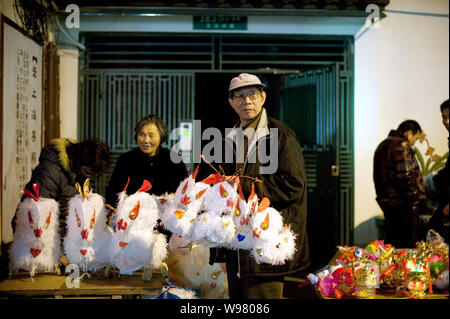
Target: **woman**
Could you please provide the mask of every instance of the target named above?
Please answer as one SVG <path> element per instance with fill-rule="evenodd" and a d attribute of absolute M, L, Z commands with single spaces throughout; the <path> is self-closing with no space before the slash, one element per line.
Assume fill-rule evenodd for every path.
<path fill-rule="evenodd" d="M 141 187 L 144 180 L 148 180 L 151 183 L 152 187 L 148 192 L 152 194 L 159 195 L 167 193 L 174 193 L 182 180 L 188 176 L 186 166 L 181 161 L 177 164 L 172 162 L 171 158 L 171 151 L 161 146 L 168 139 L 168 129 L 162 120 L 154 115 L 147 115 L 136 124 L 134 131 L 134 137 L 138 144 L 137 148 L 121 155 L 118 159 L 106 191 L 106 202 L 113 207 L 117 205 L 118 198 L 117 194 L 121 192 L 127 183 L 128 178 L 130 177 L 129 185 L 126 191 L 128 195 L 133 194 Z M 178 155 L 172 154 L 173 157 Z"/>

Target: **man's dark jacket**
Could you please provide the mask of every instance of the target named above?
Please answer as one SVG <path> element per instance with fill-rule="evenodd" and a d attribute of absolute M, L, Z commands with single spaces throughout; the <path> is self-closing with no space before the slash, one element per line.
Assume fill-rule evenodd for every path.
<path fill-rule="evenodd" d="M 396 207 L 400 206 L 404 209 L 408 209 L 413 213 L 419 213 L 423 208 L 425 197 L 425 190 L 419 166 L 415 157 L 415 153 L 406 137 L 397 131 L 391 130 L 387 138 L 379 144 L 375 152 L 374 159 L 373 179 L 374 180 L 377 198 L 376 199 L 382 209 Z"/>
<path fill-rule="evenodd" d="M 289 225 L 296 236 L 296 251 L 292 260 L 288 261 L 283 265 L 257 264 L 252 258 L 248 250 L 211 250 L 213 262 L 217 252 L 216 262 L 227 261 L 227 272 L 231 268 L 240 274 L 240 278 L 249 278 L 255 276 L 281 276 L 303 271 L 309 267 L 309 249 L 306 225 L 307 219 L 307 198 L 305 164 L 299 142 L 294 132 L 283 123 L 269 116 L 267 126 L 269 130 L 274 128 L 278 129 L 278 168 L 274 174 L 260 174 L 260 166 L 268 166 L 260 163 L 258 156 L 258 151 L 256 151 L 256 163 L 247 163 L 242 175 L 259 178 L 263 183 L 255 183 L 255 191 L 260 200 L 264 197 L 269 198 L 272 207 L 278 210 L 282 216 L 284 223 Z M 250 195 L 253 180 L 244 177 L 240 179 L 245 198 Z M 227 175 L 233 175 L 236 170 L 236 163 L 221 164 Z M 267 144 L 266 149 L 269 153 L 270 136 L 260 139 L 256 145 L 257 149 L 263 143 Z M 211 168 L 208 172 L 208 166 L 202 165 L 200 169 L 205 176 L 214 172 Z"/>

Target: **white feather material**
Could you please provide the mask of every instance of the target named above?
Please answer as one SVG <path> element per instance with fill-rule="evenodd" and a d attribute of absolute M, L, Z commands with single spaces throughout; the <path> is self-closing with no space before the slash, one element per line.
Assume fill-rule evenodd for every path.
<path fill-rule="evenodd" d="M 235 238 L 235 224 L 233 218 L 235 203 L 237 200 L 237 194 L 234 188 L 227 182 L 220 182 L 211 187 L 206 194 L 203 205 L 202 211 L 197 217 L 194 222 L 191 238 L 193 241 L 208 247 L 226 247 Z"/>
<path fill-rule="evenodd" d="M 295 236 L 288 225 L 283 226 L 283 221 L 279 212 L 269 206 L 268 208 L 258 213 L 254 216 L 252 228 L 253 228 L 253 245 L 251 253 L 257 263 L 266 263 L 274 265 L 281 265 L 292 258 L 295 251 Z"/>
<path fill-rule="evenodd" d="M 176 191 L 172 201 L 168 207 L 164 212 L 161 218 L 162 223 L 164 227 L 173 233 L 185 236 L 190 236 L 193 224 L 194 221 L 203 203 L 205 197 L 209 191 L 210 185 L 200 182 L 196 182 L 192 175 L 191 175 L 181 182 Z"/>
<path fill-rule="evenodd" d="M 155 198 L 142 190 L 128 197 L 124 190 L 119 196 L 119 202 L 117 208 L 117 219 L 116 228 L 110 246 L 110 260 L 112 265 L 120 270 L 121 273 L 130 273 L 143 268 L 157 268 L 160 264 L 167 254 L 167 242 L 164 236 L 154 231 L 159 215 L 158 207 Z"/>
<path fill-rule="evenodd" d="M 233 216 L 235 227 L 235 235 L 233 239 L 229 244 L 228 247 L 234 249 L 251 249 L 252 245 L 253 245 L 252 228 L 251 229 L 253 215 L 251 209 L 251 205 L 241 198 L 239 198 L 236 208 L 234 212 Z"/>
<path fill-rule="evenodd" d="M 165 291 L 178 297 L 181 299 L 198 299 L 194 290 L 185 289 L 177 287 L 167 287 L 163 289 L 163 293 Z"/>
<path fill-rule="evenodd" d="M 168 254 L 168 245 L 166 237 L 162 234 L 155 232 L 154 233 L 154 242 L 153 247 L 152 256 L 150 264 L 152 269 L 158 269 L 160 266 L 161 262 L 167 258 Z"/>
<path fill-rule="evenodd" d="M 66 223 L 67 225 L 67 233 L 64 239 L 64 246 L 65 254 L 71 264 L 76 264 L 87 269 L 98 269 L 107 266 L 109 262 L 108 247 L 112 238 L 112 232 L 106 224 L 106 213 L 104 207 L 104 199 L 98 194 L 89 191 L 87 199 L 79 194 L 71 198 L 69 202 L 69 210 Z"/>
<path fill-rule="evenodd" d="M 269 241 L 276 237 L 280 231 L 282 231 L 284 226 L 282 217 L 278 211 L 271 207 L 269 207 L 262 211 L 254 214 L 251 226 L 253 230 L 253 236 L 256 240 L 260 240 Z"/>
<path fill-rule="evenodd" d="M 171 204 L 173 200 L 175 195 L 166 193 L 167 194 L 159 195 L 161 196 L 153 195 L 153 194 L 151 195 L 155 198 L 158 208 L 160 218 L 161 217 Z"/>
<path fill-rule="evenodd" d="M 28 271 L 33 275 L 37 272 L 55 272 L 58 266 L 58 261 L 61 256 L 61 239 L 59 233 L 59 205 L 55 200 L 47 198 L 40 198 L 36 200 L 31 198 L 27 198 L 18 205 L 16 216 L 16 228 L 13 237 L 13 242 L 10 249 L 10 266 L 15 273 L 20 269 Z"/>
<path fill-rule="evenodd" d="M 177 203 L 183 200 L 184 196 L 192 197 L 192 192 L 196 184 L 193 178 L 189 177 L 179 185 L 172 204 L 163 214 L 163 221 L 168 229 L 174 233 L 182 236 L 188 241 L 194 242 L 205 247 L 225 247 L 233 249 L 241 249 L 252 250 L 251 254 L 257 263 L 266 263 L 279 265 L 292 258 L 295 251 L 295 236 L 289 227 L 284 225 L 282 216 L 278 211 L 271 207 L 268 198 L 263 198 L 260 202 L 253 188 L 249 198 L 246 202 L 239 187 L 239 193 L 235 189 L 240 186 L 236 183 L 232 186 L 226 181 L 216 183 L 205 192 L 202 205 L 192 206 L 195 210 L 184 210 L 181 218 L 176 217 L 175 212 L 182 207 Z M 194 222 L 182 230 L 179 220 L 187 216 Z M 185 249 L 192 249 L 186 245 Z M 189 231 L 185 230 L 190 227 Z"/>

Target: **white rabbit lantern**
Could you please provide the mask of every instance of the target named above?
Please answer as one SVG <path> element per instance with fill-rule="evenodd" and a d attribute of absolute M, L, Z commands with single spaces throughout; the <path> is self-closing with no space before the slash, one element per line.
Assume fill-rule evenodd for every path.
<path fill-rule="evenodd" d="M 263 198 L 259 204 L 256 213 L 253 217 L 252 223 L 253 233 L 253 240 L 252 255 L 257 263 L 266 263 L 274 265 L 283 265 L 287 260 L 292 259 L 295 250 L 295 237 L 290 228 L 286 225 L 283 226 L 283 221 L 282 217 L 278 211 L 271 207 L 269 207 L 270 202 L 267 198 Z"/>
<path fill-rule="evenodd" d="M 250 250 L 253 245 L 252 226 L 253 222 L 253 218 L 256 207 L 258 203 L 258 198 L 255 193 L 254 184 L 253 182 L 251 193 L 249 196 L 248 201 L 245 200 L 243 193 L 242 188 L 240 184 L 238 184 L 238 190 L 239 196 L 238 201 L 236 207 L 234 211 L 233 218 L 235 226 L 235 230 L 236 234 L 234 238 L 227 247 L 234 249 L 246 249 Z"/>
<path fill-rule="evenodd" d="M 180 183 L 170 204 L 162 215 L 161 220 L 165 228 L 175 234 L 190 237 L 193 224 L 202 205 L 205 197 L 211 186 L 203 182 L 195 182 L 196 177 L 200 166 L 198 164 L 195 171 L 183 181 Z"/>
<path fill-rule="evenodd" d="M 203 183 L 214 184 L 208 191 L 205 197 L 201 211 L 195 219 L 191 237 L 192 241 L 196 242 L 206 247 L 227 247 L 235 236 L 235 224 L 233 219 L 234 209 L 235 209 L 238 195 L 235 189 L 218 173 L 202 181 Z"/>
<path fill-rule="evenodd" d="M 144 269 L 143 280 L 149 280 L 153 269 L 159 268 L 161 263 L 167 256 L 167 241 L 165 236 L 154 230 L 159 216 L 158 207 L 155 198 L 146 192 L 152 187 L 149 181 L 144 180 L 143 184 L 139 190 L 134 194 L 129 196 L 126 194 L 127 184 L 124 189 L 119 195 L 119 200 L 117 208 L 117 220 L 116 229 L 111 242 L 110 251 L 111 265 L 119 269 L 121 274 L 131 274 L 136 270 Z"/>
<path fill-rule="evenodd" d="M 58 261 L 61 256 L 61 240 L 59 232 L 59 204 L 53 199 L 39 197 L 39 184 L 32 184 L 34 194 L 26 189 L 22 192 L 27 196 L 18 206 L 16 214 L 16 228 L 13 237 L 13 242 L 10 249 L 10 274 L 16 273 L 21 269 L 28 271 L 32 277 L 37 272 L 59 272 L 59 265 Z"/>
<path fill-rule="evenodd" d="M 76 186 L 79 193 L 70 199 L 69 204 L 69 210 L 67 220 L 67 233 L 64 239 L 64 246 L 65 254 L 70 264 L 75 264 L 84 268 L 85 270 L 90 269 L 99 269 L 109 265 L 108 246 L 112 237 L 112 231 L 106 224 L 106 215 L 104 207 L 104 200 L 101 195 L 91 192 L 89 185 L 89 179 L 86 179 L 82 190 L 80 184 L 76 183 Z"/>

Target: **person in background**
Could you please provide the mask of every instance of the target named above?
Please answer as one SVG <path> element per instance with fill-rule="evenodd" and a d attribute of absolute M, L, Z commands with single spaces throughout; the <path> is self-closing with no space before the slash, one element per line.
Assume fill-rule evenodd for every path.
<path fill-rule="evenodd" d="M 425 189 L 420 170 L 413 147 L 415 143 L 418 139 L 422 130 L 419 124 L 413 120 L 406 120 L 400 124 L 397 130 L 391 130 L 387 138 L 380 143 L 375 151 L 373 165 L 373 178 L 377 197 L 376 199 L 384 214 L 385 220 L 385 232 L 386 236 L 385 241 L 397 248 L 416 248 L 416 242 L 422 239 L 419 234 L 421 225 L 418 215 L 423 213 L 425 209 Z"/>
<path fill-rule="evenodd" d="M 214 262 L 226 262 L 229 295 L 231 299 L 279 299 L 283 298 L 284 276 L 291 275 L 297 275 L 306 270 L 310 265 L 308 240 L 306 227 L 307 213 L 307 198 L 305 165 L 299 142 L 294 132 L 283 123 L 267 115 L 264 105 L 266 98 L 264 87 L 259 78 L 253 74 L 243 73 L 231 80 L 229 87 L 229 103 L 240 118 L 230 133 L 236 133 L 244 136 L 243 142 L 240 138 L 236 149 L 244 152 L 242 157 L 235 153 L 234 159 L 243 158 L 242 163 L 239 159 L 232 163 L 228 163 L 224 160 L 220 164 L 228 176 L 240 170 L 240 182 L 246 199 L 250 194 L 253 180 L 245 177 L 249 176 L 261 180 L 255 184 L 255 192 L 259 199 L 266 197 L 270 200 L 271 206 L 279 211 L 283 218 L 284 223 L 291 225 L 292 229 L 296 236 L 296 251 L 292 259 L 281 265 L 258 264 L 252 259 L 248 250 L 211 249 L 210 264 Z M 276 154 L 278 164 L 274 173 L 263 173 L 261 169 L 264 165 L 258 157 L 255 161 L 249 159 L 253 151 L 257 153 L 263 142 L 268 144 L 273 142 L 277 145 Z M 203 165 L 199 171 L 204 175 L 209 168 L 209 173 L 215 173 L 208 165 Z M 270 131 L 278 131 L 278 139 L 274 141 Z M 258 132 L 267 132 L 261 136 Z"/>
<path fill-rule="evenodd" d="M 138 147 L 119 156 L 109 183 L 106 189 L 106 202 L 112 210 L 116 206 L 118 199 L 118 195 L 124 188 L 130 178 L 129 184 L 126 191 L 128 195 L 133 194 L 142 186 L 144 180 L 148 180 L 152 186 L 148 193 L 158 195 L 162 195 L 166 193 L 174 193 L 179 185 L 188 175 L 185 164 L 181 161 L 177 163 L 172 162 L 171 158 L 176 158 L 178 154 L 171 154 L 171 151 L 161 146 L 168 138 L 168 130 L 164 122 L 158 117 L 154 115 L 147 115 L 137 122 L 134 129 L 134 138 L 138 144 Z M 166 231 L 159 225 L 158 230 L 164 233 L 170 238 L 170 232 Z"/>
<path fill-rule="evenodd" d="M 434 213 L 430 221 L 430 227 L 436 231 L 445 239 L 446 243 L 449 243 L 449 225 L 450 221 L 449 214 L 449 200 L 450 196 L 449 177 L 449 160 L 447 159 L 445 167 L 432 177 L 432 185 L 431 187 L 437 195 L 438 207 Z M 443 124 L 449 133 L 449 100 L 445 100 L 440 106 Z M 450 139 L 449 142 L 449 149 L 450 147 Z"/>
<path fill-rule="evenodd" d="M 60 211 L 59 217 L 60 221 L 60 234 L 62 239 L 65 236 L 66 228 L 65 220 L 68 213 L 68 200 L 78 193 L 75 185 L 77 182 L 82 186 L 87 178 L 93 179 L 103 174 L 108 170 L 110 163 L 110 156 L 109 147 L 105 144 L 99 141 L 92 139 L 85 140 L 80 142 L 67 138 L 58 138 L 53 140 L 40 151 L 39 163 L 33 171 L 30 181 L 26 184 L 25 188 L 33 193 L 32 184 L 39 184 L 39 193 L 41 197 L 53 199 L 59 203 Z M 14 215 L 12 222 L 12 228 L 15 232 L 16 220 L 16 215 Z M 22 195 L 21 202 L 26 197 Z"/>

